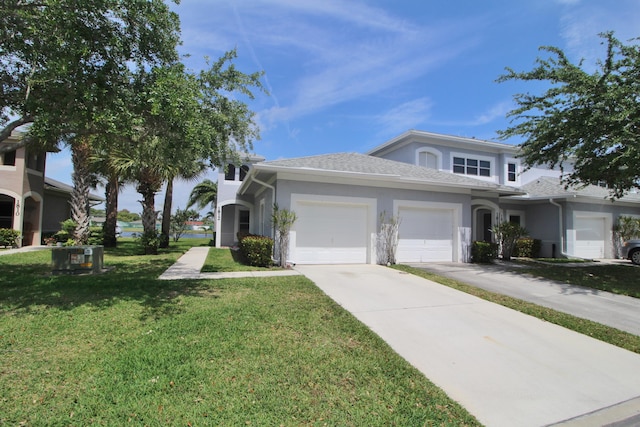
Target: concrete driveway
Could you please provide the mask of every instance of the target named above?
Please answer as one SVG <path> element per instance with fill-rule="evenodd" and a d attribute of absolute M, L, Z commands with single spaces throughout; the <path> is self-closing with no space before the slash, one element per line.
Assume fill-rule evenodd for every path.
<path fill-rule="evenodd" d="M 516 265 L 507 266 L 499 264 L 437 263 L 422 263 L 411 266 L 458 280 L 465 283 L 497 293 L 506 295 L 604 324 L 640 336 L 640 299 L 598 290 L 551 281 L 518 273 Z M 629 281 L 640 283 L 640 268 L 634 267 L 628 262 L 619 262 L 629 268 Z M 582 268 L 581 265 L 569 268 Z"/>
<path fill-rule="evenodd" d="M 600 426 L 624 420 L 623 426 L 640 422 L 640 355 L 622 349 L 418 277 L 376 265 L 355 265 L 323 266 L 300 265 L 295 268 L 316 283 L 323 291 L 384 339 L 393 349 L 422 372 L 487 426 L 540 426 L 553 425 Z"/>

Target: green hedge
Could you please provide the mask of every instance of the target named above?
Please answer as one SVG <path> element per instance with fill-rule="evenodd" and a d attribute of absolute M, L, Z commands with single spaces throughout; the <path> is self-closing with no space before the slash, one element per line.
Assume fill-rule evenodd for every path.
<path fill-rule="evenodd" d="M 473 241 L 472 244 L 472 248 L 471 255 L 473 263 L 490 263 L 492 260 L 497 258 L 498 252 L 498 245 L 495 243 L 479 241 Z"/>
<path fill-rule="evenodd" d="M 12 229 L 4 228 L 0 228 L 0 246 L 7 246 L 14 247 L 18 246 L 18 240 L 20 237 L 20 232 L 16 230 Z"/>
<path fill-rule="evenodd" d="M 272 266 L 273 240 L 271 237 L 252 235 L 247 235 L 242 238 L 239 245 L 242 256 L 246 263 L 252 266 L 267 267 Z"/>
<path fill-rule="evenodd" d="M 537 239 L 527 238 L 522 238 L 517 241 L 514 256 L 519 257 L 535 258 L 539 258 L 540 254 L 541 246 L 541 240 Z"/>

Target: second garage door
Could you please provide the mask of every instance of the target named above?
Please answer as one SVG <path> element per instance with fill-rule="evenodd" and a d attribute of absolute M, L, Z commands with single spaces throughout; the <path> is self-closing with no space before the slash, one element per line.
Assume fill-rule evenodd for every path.
<path fill-rule="evenodd" d="M 454 223 L 454 211 L 450 209 L 437 209 L 413 207 L 399 207 L 398 214 L 400 219 L 399 232 L 399 242 L 397 252 L 397 262 L 437 262 L 452 261 L 454 245 L 453 235 Z"/>
<path fill-rule="evenodd" d="M 296 234 L 292 260 L 297 263 L 306 264 L 367 263 L 368 206 L 363 204 L 337 203 L 322 201 L 309 201 L 299 200 L 294 208 L 298 218 L 293 228 Z"/>

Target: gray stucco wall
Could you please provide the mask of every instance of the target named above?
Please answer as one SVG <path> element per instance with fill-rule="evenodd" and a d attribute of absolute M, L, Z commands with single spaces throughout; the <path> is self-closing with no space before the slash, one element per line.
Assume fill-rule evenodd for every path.
<path fill-rule="evenodd" d="M 331 196 L 373 198 L 377 200 L 377 214 L 384 212 L 391 215 L 394 209 L 394 200 L 402 200 L 426 202 L 462 204 L 462 227 L 471 227 L 471 217 L 470 208 L 471 196 L 467 194 L 445 193 L 430 191 L 421 191 L 348 185 L 304 182 L 285 180 L 279 180 L 277 190 L 277 203 L 282 208 L 291 209 L 291 194 L 302 194 Z"/>

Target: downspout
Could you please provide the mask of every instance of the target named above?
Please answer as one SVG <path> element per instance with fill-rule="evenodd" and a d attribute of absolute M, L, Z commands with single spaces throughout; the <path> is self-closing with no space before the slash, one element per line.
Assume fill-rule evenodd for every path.
<path fill-rule="evenodd" d="M 549 198 L 549 203 L 557 207 L 558 207 L 559 221 L 559 226 L 561 246 L 560 250 L 560 254 L 568 258 L 577 258 L 571 255 L 570 255 L 565 252 L 565 238 L 563 224 L 563 215 L 562 206 L 556 202 L 555 202 L 553 198 Z"/>

